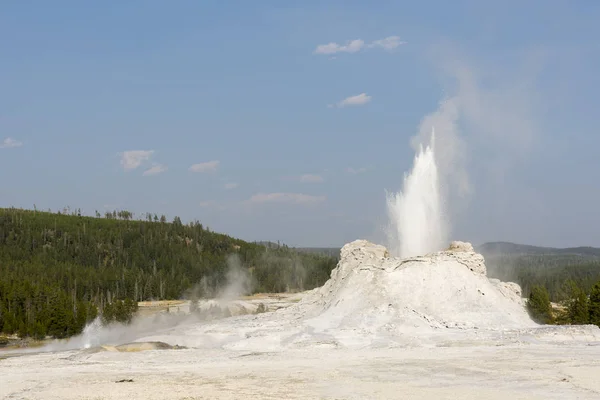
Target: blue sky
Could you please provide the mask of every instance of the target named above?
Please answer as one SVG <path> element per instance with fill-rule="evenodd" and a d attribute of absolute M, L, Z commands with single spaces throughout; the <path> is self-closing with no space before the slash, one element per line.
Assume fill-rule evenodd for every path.
<path fill-rule="evenodd" d="M 410 138 L 418 134 L 423 118 L 436 113 L 442 99 L 455 99 L 460 115 L 453 122 L 462 145 L 457 169 L 469 183 L 470 191 L 451 198 L 453 237 L 478 243 L 501 240 L 551 246 L 600 245 L 600 170 L 598 125 L 600 52 L 600 2 L 531 1 L 527 2 L 439 1 L 406 2 L 310 1 L 119 1 L 88 2 L 60 1 L 4 2 L 0 7 L 0 205 L 43 209 L 80 208 L 87 214 L 114 208 L 199 220 L 212 229 L 250 240 L 278 240 L 297 246 L 337 246 L 359 237 L 380 241 L 385 220 L 385 190 L 400 191 L 404 172 L 410 169 L 414 153 Z M 455 187 L 457 174 L 449 174 L 448 185 Z"/>

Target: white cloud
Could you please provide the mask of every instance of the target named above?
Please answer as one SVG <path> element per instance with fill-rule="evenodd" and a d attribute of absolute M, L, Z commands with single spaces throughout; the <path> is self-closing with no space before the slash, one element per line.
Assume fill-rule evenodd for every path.
<path fill-rule="evenodd" d="M 259 193 L 252 196 L 247 202 L 254 203 L 281 203 L 300 204 L 305 205 L 316 204 L 322 202 L 326 200 L 326 196 L 316 196 L 299 193 Z"/>
<path fill-rule="evenodd" d="M 366 167 L 362 167 L 358 168 L 349 167 L 345 170 L 349 173 L 352 174 L 358 174 L 363 173 L 367 171 L 367 169 Z"/>
<path fill-rule="evenodd" d="M 364 46 L 364 41 L 360 39 L 355 39 L 357 40 L 348 41 L 345 45 L 341 45 L 334 42 L 327 43 L 329 44 L 318 45 L 314 52 L 316 54 L 321 54 L 328 55 L 343 52 L 350 53 L 354 53 L 360 51 Z"/>
<path fill-rule="evenodd" d="M 372 97 L 366 94 L 366 93 L 362 93 L 357 95 L 348 97 L 344 99 L 337 103 L 337 108 L 341 108 L 349 106 L 357 106 L 364 105 L 370 102 L 372 98 Z M 332 108 L 332 105 L 327 106 Z"/>
<path fill-rule="evenodd" d="M 403 44 L 407 44 L 405 43 L 407 42 L 401 41 L 399 36 L 390 36 L 383 39 L 373 41 L 372 43 L 367 46 L 370 48 L 374 48 L 379 47 L 389 51 L 394 49 L 398 47 Z"/>
<path fill-rule="evenodd" d="M 11 148 L 20 147 L 24 144 L 21 142 L 16 140 L 9 137 L 5 139 L 0 143 L 0 148 Z"/>
<path fill-rule="evenodd" d="M 142 163 L 149 160 L 154 153 L 154 150 L 132 150 L 121 153 L 121 164 L 125 170 L 130 170 L 138 168 Z"/>
<path fill-rule="evenodd" d="M 325 44 L 319 45 L 315 48 L 314 54 L 329 55 L 340 53 L 355 53 L 367 48 L 381 48 L 390 51 L 398 47 L 406 42 L 400 40 L 400 36 L 390 36 L 385 38 L 374 41 L 367 45 L 365 43 L 362 39 L 357 39 L 348 41 L 343 45 L 333 42 Z"/>
<path fill-rule="evenodd" d="M 211 161 L 202 163 L 194 164 L 190 166 L 189 171 L 199 173 L 209 172 L 213 172 L 216 171 L 220 163 L 219 161 L 215 160 Z"/>
<path fill-rule="evenodd" d="M 232 182 L 230 183 L 226 183 L 224 186 L 225 189 L 229 190 L 237 188 L 239 185 L 238 183 Z"/>
<path fill-rule="evenodd" d="M 167 166 L 160 164 L 155 164 L 150 168 L 145 171 L 144 171 L 143 175 L 146 176 L 156 175 L 161 173 L 167 171 Z"/>
<path fill-rule="evenodd" d="M 300 177 L 300 181 L 306 183 L 319 183 L 324 181 L 324 179 L 321 175 L 313 174 L 305 174 L 301 176 Z"/>

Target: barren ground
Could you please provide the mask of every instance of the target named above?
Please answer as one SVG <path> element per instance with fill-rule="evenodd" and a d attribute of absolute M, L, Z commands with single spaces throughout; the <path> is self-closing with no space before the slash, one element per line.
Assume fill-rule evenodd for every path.
<path fill-rule="evenodd" d="M 8 399 L 193 399 L 362 399 L 385 398 L 422 399 L 600 399 L 600 350 L 597 346 L 549 344 L 494 344 L 481 346 L 352 350 L 319 348 L 297 349 L 280 352 L 262 352 L 195 349 L 149 351 L 133 353 L 107 352 L 86 353 L 82 350 L 30 355 L 0 360 L 0 397 Z M 133 382 L 116 382 L 125 379 Z"/>
<path fill-rule="evenodd" d="M 431 344 L 414 346 L 390 342 L 378 344 L 344 346 L 334 340 L 317 336 L 304 340 L 308 329 L 298 327 L 297 332 L 286 336 L 286 329 L 275 327 L 277 313 L 250 315 L 210 322 L 185 322 L 173 327 L 161 327 L 155 332 L 140 333 L 139 342 L 158 340 L 174 345 L 183 344 L 191 348 L 126 352 L 111 351 L 109 347 L 70 350 L 28 354 L 0 352 L 0 399 L 228 399 L 398 399 L 600 399 L 600 347 L 598 341 L 590 340 L 587 328 L 541 328 L 522 333 L 481 335 L 477 338 L 462 334 L 440 337 Z M 292 335 L 298 341 L 295 346 L 281 346 Z M 257 296 L 261 301 L 269 296 Z"/>
<path fill-rule="evenodd" d="M 0 398 L 15 399 L 405 399 L 600 399 L 600 329 L 595 326 L 543 326 L 533 323 L 525 311 L 518 286 L 487 280 L 482 260 L 475 253 L 447 253 L 407 260 L 384 258 L 385 248 L 358 241 L 342 248 L 342 260 L 324 287 L 298 295 L 261 295 L 233 300 L 226 304 L 218 301 L 200 302 L 199 311 L 189 315 L 189 302 L 143 305 L 140 317 L 127 327 L 90 325 L 81 336 L 38 349 L 0 352 Z M 255 314 L 260 304 L 270 312 Z M 224 305 L 231 311 L 222 314 Z"/>

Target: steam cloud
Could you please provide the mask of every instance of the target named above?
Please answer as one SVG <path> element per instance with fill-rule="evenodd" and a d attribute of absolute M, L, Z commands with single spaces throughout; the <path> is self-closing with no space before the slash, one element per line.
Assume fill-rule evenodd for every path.
<path fill-rule="evenodd" d="M 535 139 L 538 131 L 533 85 L 535 76 L 535 70 L 522 68 L 510 73 L 498 67 L 486 68 L 487 74 L 483 74 L 472 65 L 460 60 L 452 53 L 440 51 L 443 56 L 435 63 L 442 66 L 443 76 L 450 79 L 448 94 L 439 104 L 438 108 L 421 120 L 417 134 L 411 138 L 411 144 L 416 152 L 430 144 L 431 132 L 435 127 L 434 153 L 439 175 L 440 192 L 449 235 L 453 235 L 451 221 L 457 219 L 466 209 L 475 192 L 472 175 L 477 175 L 477 179 L 488 209 L 499 213 L 503 205 L 498 203 L 511 196 L 501 195 L 508 191 L 506 179 L 525 156 Z"/>
<path fill-rule="evenodd" d="M 142 337 L 156 334 L 164 330 L 171 329 L 176 326 L 183 326 L 203 321 L 202 315 L 194 313 L 158 313 L 151 316 L 135 316 L 130 324 L 113 323 L 105 326 L 101 322 L 100 316 L 86 326 L 81 334 L 65 340 L 56 340 L 39 349 L 32 349 L 18 352 L 60 351 L 96 347 L 103 345 L 118 345 L 134 341 Z M 251 277 L 248 272 L 243 266 L 237 254 L 233 254 L 227 257 L 227 269 L 224 285 L 214 287 L 205 276 L 186 296 L 192 302 L 196 301 L 201 297 L 205 299 L 210 299 L 208 306 L 227 307 L 228 303 L 237 298 L 252 293 L 253 283 Z"/>

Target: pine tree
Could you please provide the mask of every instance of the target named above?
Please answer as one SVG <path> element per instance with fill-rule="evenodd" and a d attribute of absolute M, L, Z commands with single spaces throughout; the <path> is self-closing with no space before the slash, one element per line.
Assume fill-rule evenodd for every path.
<path fill-rule="evenodd" d="M 35 323 L 33 334 L 34 338 L 40 340 L 44 339 L 46 335 L 46 329 L 44 325 L 40 322 L 39 321 Z"/>
<path fill-rule="evenodd" d="M 533 320 L 539 323 L 545 324 L 549 324 L 553 322 L 552 309 L 548 292 L 545 287 L 536 285 L 532 289 L 527 304 L 529 312 Z"/>
<path fill-rule="evenodd" d="M 570 285 L 570 291 L 568 305 L 568 318 L 570 323 L 578 325 L 585 324 L 589 323 L 588 299 L 586 293 L 581 289 L 571 280 L 568 284 Z"/>
<path fill-rule="evenodd" d="M 128 298 L 123 301 L 124 315 L 124 322 L 129 323 L 132 321 L 133 317 L 137 311 L 138 310 L 138 306 L 137 302 L 134 301 L 129 298 Z"/>
<path fill-rule="evenodd" d="M 593 286 L 590 294 L 589 305 L 589 323 L 596 325 L 600 327 L 600 281 Z"/>
<path fill-rule="evenodd" d="M 104 306 L 101 313 L 102 324 L 107 325 L 115 321 L 115 314 L 113 306 L 113 304 L 107 302 Z"/>
<path fill-rule="evenodd" d="M 19 326 L 18 332 L 18 336 L 21 338 L 23 338 L 27 336 L 27 330 L 26 325 L 24 321 L 20 321 Z"/>

